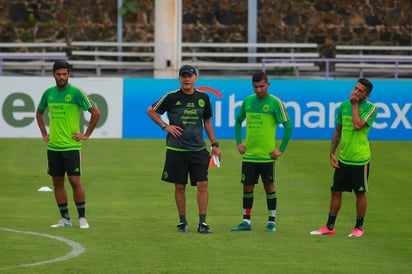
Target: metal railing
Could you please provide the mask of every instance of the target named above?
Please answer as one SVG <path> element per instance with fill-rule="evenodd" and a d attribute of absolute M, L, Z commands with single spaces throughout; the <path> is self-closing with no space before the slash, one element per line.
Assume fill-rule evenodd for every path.
<path fill-rule="evenodd" d="M 366 58 L 359 58 L 355 59 L 343 58 L 297 58 L 287 59 L 275 58 L 277 59 L 269 58 L 265 58 L 261 60 L 262 64 L 262 71 L 266 71 L 266 63 L 282 63 L 286 62 L 305 63 L 325 63 L 325 78 L 329 80 L 330 74 L 330 63 L 356 63 L 361 64 L 357 66 L 353 66 L 354 70 L 358 69 L 359 70 L 366 69 L 361 66 L 363 63 L 367 63 L 376 64 L 375 69 L 379 69 L 379 65 L 383 65 L 393 64 L 394 68 L 394 78 L 398 80 L 399 74 L 400 64 L 407 63 L 411 64 L 411 68 L 407 68 L 412 72 L 412 56 L 411 59 L 388 59 Z"/>
<path fill-rule="evenodd" d="M 32 52 L 34 53 L 16 54 L 8 54 L 4 53 L 4 54 L 0 53 L 0 77 L 3 73 L 3 60 L 9 60 L 30 61 L 39 61 L 34 65 L 38 66 L 41 71 L 41 75 L 44 76 L 46 71 L 45 64 L 46 66 L 45 61 L 68 60 L 68 57 L 63 53 L 64 54 L 46 53 L 36 53 Z M 23 63 L 22 67 L 31 65 L 27 63 L 24 65 Z"/>
<path fill-rule="evenodd" d="M 305 65 L 314 64 L 318 67 L 322 67 L 322 70 L 317 70 L 317 75 L 324 73 L 324 77 L 327 79 L 331 77 L 332 73 L 344 70 L 350 70 L 357 71 L 361 74 L 365 71 L 381 71 L 393 73 L 395 79 L 398 79 L 400 72 L 412 73 L 412 55 L 392 56 L 390 54 L 377 57 L 370 55 L 359 55 L 359 57 L 350 56 L 333 58 L 321 58 L 305 54 L 313 54 L 313 52 L 295 52 L 293 48 L 301 48 L 314 49 L 317 44 L 272 44 L 224 43 L 182 43 L 182 48 L 187 49 L 182 52 L 182 56 L 191 55 L 185 57 L 198 57 L 203 55 L 207 56 L 211 54 L 222 55 L 222 53 L 197 52 L 200 47 L 213 47 L 220 46 L 224 48 L 231 47 L 253 47 L 257 48 L 269 46 L 287 48 L 289 52 L 270 53 L 269 57 L 263 58 L 255 63 L 258 67 L 260 62 L 263 71 L 276 67 L 278 65 L 283 68 L 287 64 L 300 64 Z M 12 66 L 17 70 L 34 69 L 40 69 L 44 75 L 44 65 L 54 60 L 66 60 L 69 58 L 66 54 L 66 43 L 0 43 L 0 75 L 2 75 L 5 64 Z M 72 47 L 76 46 L 113 47 L 120 45 L 124 47 L 135 46 L 143 46 L 154 47 L 154 43 L 130 43 L 126 42 L 122 43 L 108 42 L 73 42 Z M 236 70 L 239 66 L 247 68 L 252 63 L 246 62 L 233 64 L 233 62 L 222 62 L 224 66 L 218 69 L 224 70 L 231 64 Z M 101 53 L 115 57 L 126 53 L 114 51 L 109 51 Z M 246 51 L 241 53 L 244 57 L 257 56 L 258 53 L 251 53 Z M 388 48 L 394 50 L 398 50 L 411 49 L 411 47 L 399 47 L 398 46 Z M 154 55 L 154 52 L 131 52 L 134 54 L 140 54 L 145 57 L 147 54 Z M 379 49 L 389 49 L 386 47 L 368 47 L 368 49 L 378 50 Z M 207 64 L 210 67 L 217 66 L 216 62 L 212 61 Z M 87 53 L 92 55 L 97 54 L 94 50 L 88 49 Z M 15 60 L 19 62 L 5 62 L 8 60 Z M 194 59 L 194 64 L 201 61 Z M 231 57 L 227 52 L 223 54 Z M 331 70 L 333 63 L 335 68 Z M 278 54 L 276 58 L 273 54 Z M 286 57 L 285 54 L 291 55 Z M 100 64 L 92 64 L 97 66 Z"/>

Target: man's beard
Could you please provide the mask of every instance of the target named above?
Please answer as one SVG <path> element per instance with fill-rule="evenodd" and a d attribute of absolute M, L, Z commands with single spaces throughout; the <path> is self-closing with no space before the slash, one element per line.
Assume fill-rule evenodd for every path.
<path fill-rule="evenodd" d="M 56 84 L 58 88 L 64 88 L 67 84 L 67 80 L 56 80 Z"/>

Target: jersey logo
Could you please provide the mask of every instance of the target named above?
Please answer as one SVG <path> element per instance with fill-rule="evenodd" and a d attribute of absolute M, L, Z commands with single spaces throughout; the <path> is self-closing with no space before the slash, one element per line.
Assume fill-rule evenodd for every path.
<path fill-rule="evenodd" d="M 175 104 L 176 106 L 181 105 L 181 102 L 179 101 L 178 100 Z"/>
<path fill-rule="evenodd" d="M 198 104 L 199 106 L 203 108 L 205 105 L 205 101 L 203 99 L 199 99 Z"/>
<path fill-rule="evenodd" d="M 69 94 L 68 93 L 65 97 L 65 102 L 70 102 L 72 99 L 71 95 Z"/>
<path fill-rule="evenodd" d="M 262 107 L 262 111 L 264 112 L 268 112 L 269 110 L 269 106 L 270 105 L 266 104 Z"/>

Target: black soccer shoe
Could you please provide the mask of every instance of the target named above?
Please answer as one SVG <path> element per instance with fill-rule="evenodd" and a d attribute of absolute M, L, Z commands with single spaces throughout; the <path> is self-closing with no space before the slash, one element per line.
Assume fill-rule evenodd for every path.
<path fill-rule="evenodd" d="M 187 224 L 182 222 L 183 223 L 179 223 L 177 226 L 178 232 L 180 232 L 184 233 L 188 232 L 189 229 Z"/>
<path fill-rule="evenodd" d="M 198 226 L 198 232 L 202 234 L 207 234 L 212 233 L 212 232 L 209 227 L 209 225 L 203 222 L 204 223 L 200 223 Z"/>

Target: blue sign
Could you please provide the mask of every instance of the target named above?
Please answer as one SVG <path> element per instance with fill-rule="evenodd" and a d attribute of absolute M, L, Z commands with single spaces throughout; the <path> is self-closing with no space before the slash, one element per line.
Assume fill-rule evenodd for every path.
<path fill-rule="evenodd" d="M 292 139 L 317 139 L 323 140 L 331 139 L 335 126 L 334 121 L 337 109 L 342 101 L 348 100 L 351 92 L 357 81 L 353 80 L 270 80 L 269 92 L 278 97 L 284 102 L 292 121 L 294 128 Z M 378 114 L 374 124 L 370 131 L 370 140 L 412 140 L 412 80 L 372 80 L 374 87 L 369 100 L 378 106 Z M 167 92 L 179 88 L 180 84 L 177 79 L 124 79 L 124 91 L 123 138 L 165 138 L 165 133 L 146 115 L 146 109 Z M 212 101 L 214 112 L 213 122 L 215 129 L 215 133 L 218 139 L 233 139 L 235 118 L 242 101 L 249 95 L 254 93 L 250 79 L 200 79 L 196 82 L 196 87 L 208 93 Z M 280 126 L 277 136 L 281 138 L 283 131 Z M 167 120 L 166 116 L 162 118 Z"/>

